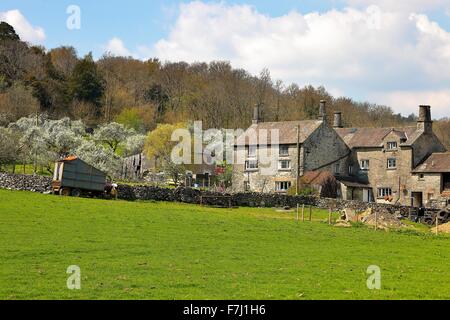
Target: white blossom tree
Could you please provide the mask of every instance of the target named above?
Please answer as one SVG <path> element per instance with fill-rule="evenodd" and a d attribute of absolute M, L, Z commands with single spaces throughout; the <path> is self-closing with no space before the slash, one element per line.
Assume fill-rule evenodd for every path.
<path fill-rule="evenodd" d="M 121 167 L 120 157 L 113 152 L 110 148 L 106 148 L 101 145 L 96 144 L 93 140 L 83 140 L 80 146 L 76 149 L 75 154 L 81 159 L 87 163 L 106 173 L 111 177 L 118 175 Z"/>
<path fill-rule="evenodd" d="M 124 125 L 114 122 L 100 126 L 97 130 L 96 130 L 93 137 L 96 142 L 105 144 L 111 148 L 114 153 L 118 150 L 117 149 L 121 143 L 125 142 L 128 137 L 135 135 L 135 131 L 132 129 L 127 129 Z"/>
<path fill-rule="evenodd" d="M 129 156 L 138 154 L 142 153 L 144 149 L 145 143 L 147 137 L 144 135 L 137 134 L 135 135 L 130 136 L 123 142 L 123 146 L 124 156 Z"/>

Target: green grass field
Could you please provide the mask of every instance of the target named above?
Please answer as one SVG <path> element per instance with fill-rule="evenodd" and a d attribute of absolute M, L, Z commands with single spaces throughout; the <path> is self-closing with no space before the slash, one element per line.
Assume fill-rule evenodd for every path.
<path fill-rule="evenodd" d="M 450 237 L 435 236 L 424 231 L 396 232 L 377 231 L 365 227 L 341 228 L 330 226 L 322 221 L 327 215 L 325 211 L 314 210 L 315 222 L 296 223 L 294 213 L 279 213 L 272 209 L 215 209 L 183 204 L 113 201 L 67 198 L 22 192 L 0 190 L 0 299 L 423 299 L 450 298 Z M 366 285 L 368 265 L 378 265 L 381 269 L 382 290 L 369 290 Z M 66 268 L 71 265 L 78 265 L 81 269 L 81 290 L 68 290 Z"/>

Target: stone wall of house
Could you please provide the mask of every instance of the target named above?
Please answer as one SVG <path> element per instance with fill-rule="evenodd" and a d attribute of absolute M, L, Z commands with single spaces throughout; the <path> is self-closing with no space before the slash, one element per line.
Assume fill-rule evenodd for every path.
<path fill-rule="evenodd" d="M 433 131 L 429 132 L 425 132 L 416 139 L 414 143 L 413 167 L 415 167 L 420 163 L 432 153 L 437 152 L 445 152 L 446 150 Z"/>
<path fill-rule="evenodd" d="M 322 171 L 326 171 L 340 175 L 348 175 L 347 157 L 350 155 L 350 150 L 334 129 L 332 129 L 325 121 L 317 130 L 313 132 L 303 145 L 304 151 L 304 157 L 303 161 L 304 165 L 303 172 L 321 170 Z"/>

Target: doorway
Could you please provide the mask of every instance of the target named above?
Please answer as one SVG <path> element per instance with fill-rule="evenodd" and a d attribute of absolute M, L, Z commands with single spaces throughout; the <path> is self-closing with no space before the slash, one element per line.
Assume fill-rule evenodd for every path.
<path fill-rule="evenodd" d="M 372 189 L 369 189 L 363 188 L 363 202 L 373 202 L 373 198 Z"/>
<path fill-rule="evenodd" d="M 412 192 L 411 195 L 411 197 L 413 201 L 413 206 L 416 207 L 422 207 L 423 205 L 423 193 L 421 192 Z"/>

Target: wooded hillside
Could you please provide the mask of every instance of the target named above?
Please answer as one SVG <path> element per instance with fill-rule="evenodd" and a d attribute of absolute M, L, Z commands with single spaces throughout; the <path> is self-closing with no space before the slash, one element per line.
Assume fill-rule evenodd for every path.
<path fill-rule="evenodd" d="M 0 29 L 0 125 L 5 125 L 27 115 L 38 113 L 45 113 L 52 118 L 68 117 L 82 120 L 90 126 L 112 121 L 117 121 L 142 132 L 154 129 L 157 123 L 175 123 L 188 120 L 202 120 L 205 128 L 246 128 L 251 120 L 253 107 L 259 103 L 262 107 L 264 120 L 310 119 L 317 117 L 319 101 L 323 99 L 328 101 L 329 122 L 334 111 L 342 111 L 345 126 L 366 126 L 370 127 L 415 125 L 414 114 L 406 118 L 394 113 L 390 107 L 364 102 L 358 102 L 346 97 L 334 97 L 322 87 L 315 88 L 311 86 L 301 87 L 295 84 L 286 85 L 281 81 L 272 79 L 268 70 L 263 70 L 257 77 L 241 69 L 235 69 L 227 62 L 219 61 L 208 63 L 162 62 L 156 59 L 142 61 L 131 58 L 106 55 L 95 62 L 91 54 L 79 58 L 74 47 L 61 47 L 48 50 L 22 42 L 9 24 L 1 22 Z M 445 119 L 435 123 L 435 131 L 443 142 L 450 148 L 450 119 Z M 411 106 L 411 111 L 416 112 L 416 106 Z M 424 101 L 417 101 L 418 106 Z"/>

